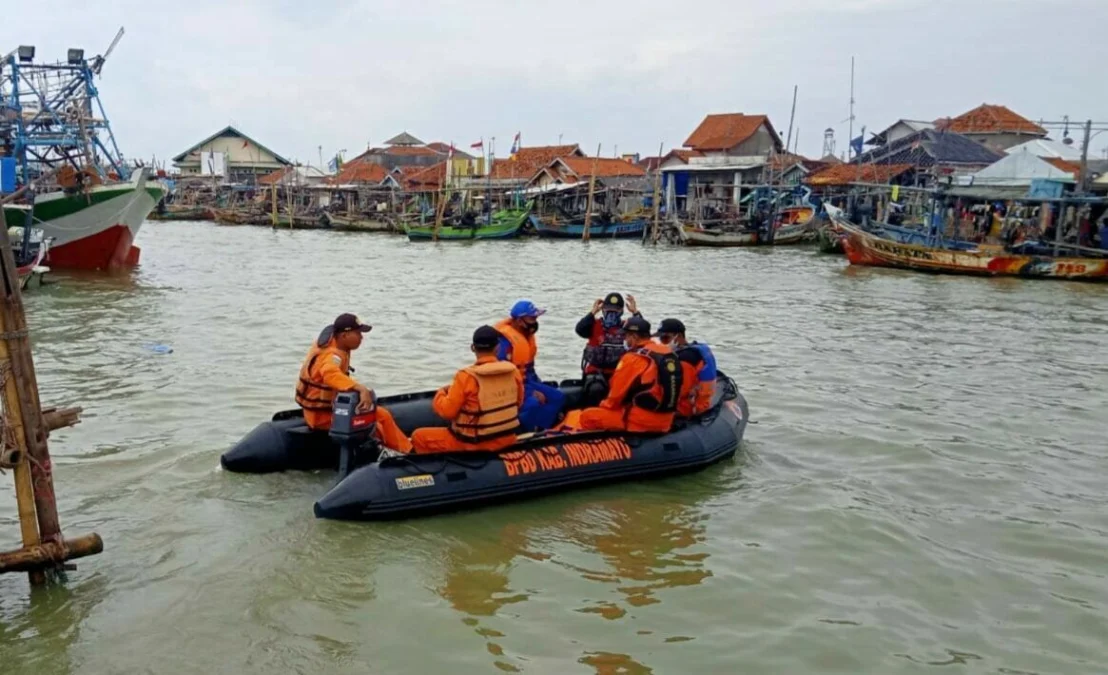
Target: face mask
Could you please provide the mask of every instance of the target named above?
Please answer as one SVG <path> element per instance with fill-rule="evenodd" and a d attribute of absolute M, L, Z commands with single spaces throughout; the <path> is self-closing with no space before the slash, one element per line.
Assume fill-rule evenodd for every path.
<path fill-rule="evenodd" d="M 620 326 L 622 317 L 621 313 L 615 312 L 604 312 L 602 319 L 602 323 L 605 328 L 614 328 Z"/>
<path fill-rule="evenodd" d="M 624 341 L 623 345 L 625 350 L 627 351 L 631 351 L 635 348 L 632 345 L 625 341 Z"/>
<path fill-rule="evenodd" d="M 536 322 L 526 324 L 527 331 L 532 334 L 537 333 L 539 329 L 539 324 L 536 320 Z"/>

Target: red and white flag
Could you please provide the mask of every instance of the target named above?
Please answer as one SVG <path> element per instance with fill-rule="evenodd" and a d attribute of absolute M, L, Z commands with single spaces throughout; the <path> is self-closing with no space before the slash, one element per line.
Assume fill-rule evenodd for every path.
<path fill-rule="evenodd" d="M 470 147 L 473 149 L 482 149 L 483 147 L 483 139 L 473 144 L 472 143 Z"/>

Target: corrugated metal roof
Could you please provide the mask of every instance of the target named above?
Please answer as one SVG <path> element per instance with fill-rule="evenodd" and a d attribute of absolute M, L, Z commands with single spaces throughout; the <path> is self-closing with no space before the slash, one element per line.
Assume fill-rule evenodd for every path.
<path fill-rule="evenodd" d="M 1073 147 L 1060 142 L 1045 138 L 1043 139 L 1034 139 L 1008 149 L 1006 154 L 1013 154 L 1025 151 L 1039 157 L 1052 157 L 1073 160 L 1080 160 L 1080 151 Z"/>
<path fill-rule="evenodd" d="M 857 160 L 862 163 L 897 164 L 904 163 L 922 167 L 928 167 L 938 164 L 955 164 L 987 166 L 999 160 L 1002 156 L 970 138 L 954 132 L 926 129 L 862 154 Z"/>

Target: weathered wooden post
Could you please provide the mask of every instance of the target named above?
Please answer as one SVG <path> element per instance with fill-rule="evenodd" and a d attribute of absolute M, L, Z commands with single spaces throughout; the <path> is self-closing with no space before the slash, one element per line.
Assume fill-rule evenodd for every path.
<path fill-rule="evenodd" d="M 0 326 L 0 386 L 2 390 L 2 412 L 0 418 L 0 467 L 13 469 L 23 549 L 0 553 L 0 572 L 27 571 L 34 586 L 47 582 L 49 572 L 60 570 L 66 560 L 99 553 L 104 548 L 100 536 L 93 534 L 66 541 L 62 538 L 54 494 L 51 462 L 46 441 L 49 430 L 78 423 L 79 409 L 41 410 L 18 277 L 9 237 L 0 236 Z"/>
<path fill-rule="evenodd" d="M 589 241 L 592 215 L 592 211 L 594 203 L 594 199 L 598 161 L 602 145 L 598 144 L 596 155 L 593 160 L 592 169 L 589 183 L 587 203 L 582 238 L 583 241 Z"/>

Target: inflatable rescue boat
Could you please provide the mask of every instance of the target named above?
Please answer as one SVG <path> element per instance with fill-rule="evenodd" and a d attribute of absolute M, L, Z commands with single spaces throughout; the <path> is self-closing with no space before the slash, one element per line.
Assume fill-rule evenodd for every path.
<path fill-rule="evenodd" d="M 263 473 L 292 470 L 340 470 L 340 480 L 314 504 L 316 517 L 352 520 L 374 520 L 403 518 L 566 490 L 585 485 L 673 474 L 702 468 L 735 454 L 744 433 L 748 415 L 747 404 L 732 380 L 720 372 L 713 407 L 699 418 L 681 421 L 666 435 L 644 435 L 619 432 L 545 433 L 522 438 L 519 444 L 502 451 L 416 454 L 378 458 L 379 451 L 369 439 L 370 428 L 359 430 L 353 402 L 340 393 L 331 432 L 313 431 L 306 426 L 300 410 L 281 412 L 257 427 L 221 457 L 222 468 L 232 472 Z M 447 425 L 430 408 L 435 391 L 379 398 L 406 434 L 420 427 Z M 574 379 L 557 385 L 566 395 L 566 409 L 581 407 L 582 382 Z"/>

